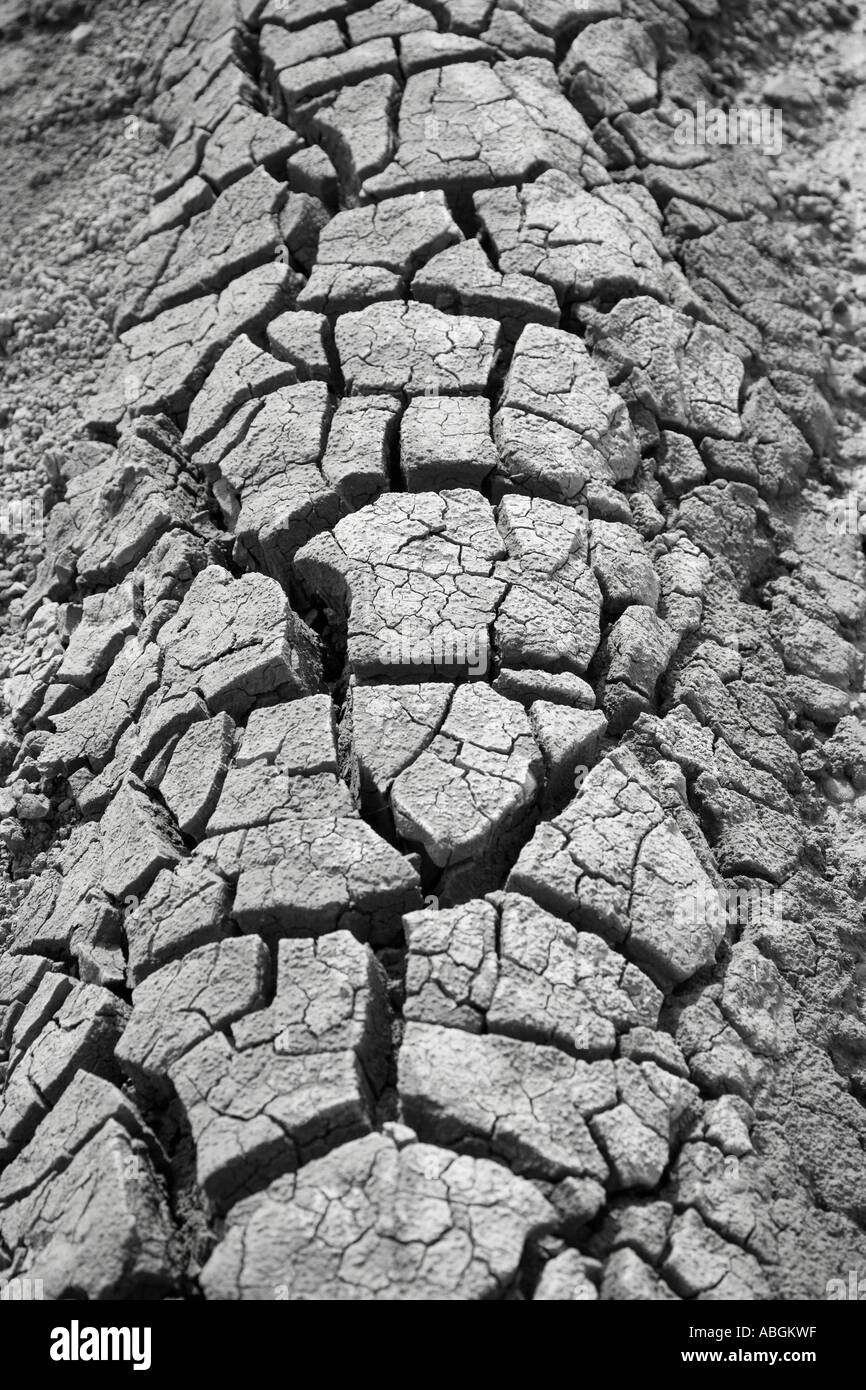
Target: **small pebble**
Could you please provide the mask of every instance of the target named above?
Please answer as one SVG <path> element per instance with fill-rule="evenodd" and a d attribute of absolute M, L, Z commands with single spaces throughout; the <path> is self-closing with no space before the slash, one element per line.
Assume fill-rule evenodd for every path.
<path fill-rule="evenodd" d="M 76 26 L 69 34 L 69 42 L 75 52 L 80 53 L 86 48 L 93 33 L 93 25 L 84 23 Z"/>
<path fill-rule="evenodd" d="M 17 803 L 17 815 L 20 821 L 39 821 L 49 817 L 51 810 L 51 804 L 48 798 L 41 794 L 25 793 Z"/>

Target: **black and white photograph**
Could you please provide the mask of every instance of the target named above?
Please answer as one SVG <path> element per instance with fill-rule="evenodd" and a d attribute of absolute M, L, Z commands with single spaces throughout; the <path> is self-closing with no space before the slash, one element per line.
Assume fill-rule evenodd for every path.
<path fill-rule="evenodd" d="M 624 1375 L 719 1363 L 830 1366 L 833 1342 L 852 1340 L 866 1281 L 866 8 L 838 0 L 0 0 L 0 1339 L 35 1317 L 22 1364 L 56 1381 L 103 1361 L 158 1376 L 175 1371 L 220 1373 L 220 1326 L 264 1340 L 304 1330 L 295 1312 L 207 1304 L 589 1302 L 561 1327 L 621 1344 Z"/>

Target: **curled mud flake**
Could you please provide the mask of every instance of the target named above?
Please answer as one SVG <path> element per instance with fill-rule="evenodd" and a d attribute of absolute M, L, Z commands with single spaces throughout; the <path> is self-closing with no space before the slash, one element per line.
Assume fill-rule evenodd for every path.
<path fill-rule="evenodd" d="M 405 1126 L 387 1126 L 385 1132 L 352 1142 L 307 1166 L 294 1178 L 284 1178 L 237 1206 L 229 1218 L 226 1238 L 203 1271 L 203 1286 L 208 1299 L 296 1299 L 319 1295 L 324 1288 L 334 1300 L 474 1299 L 499 1296 L 514 1277 L 527 1239 L 555 1221 L 553 1209 L 531 1184 L 486 1159 L 453 1154 L 421 1142 Z M 328 1213 L 345 1212 L 340 1231 L 331 1235 Z"/>
<path fill-rule="evenodd" d="M 408 491 L 431 491 L 449 488 L 480 487 L 497 462 L 496 450 L 491 438 L 489 403 L 483 398 L 441 396 L 425 397 L 412 400 L 400 423 L 400 449 L 401 467 Z"/>
<path fill-rule="evenodd" d="M 491 1033 L 552 1045 L 571 1055 L 589 1060 L 613 1055 L 617 1038 L 635 1028 L 655 1028 L 663 995 L 647 977 L 591 933 L 581 933 L 519 894 L 506 893 L 453 908 L 411 914 L 406 920 L 409 949 L 404 1016 L 413 1021 Z"/>
<path fill-rule="evenodd" d="M 499 324 L 489 319 L 447 315 L 425 304 L 374 304 L 358 312 L 341 315 L 336 324 L 335 340 L 346 385 L 355 394 L 379 394 L 385 392 L 404 392 L 411 397 L 427 394 L 483 394 L 488 384 L 499 339 Z"/>
<path fill-rule="evenodd" d="M 276 995 L 272 1005 L 235 1023 L 230 1037 L 216 1030 L 180 1056 L 180 1040 L 162 1034 L 153 1066 L 165 1064 L 187 1116 L 195 1142 L 197 1177 L 216 1208 L 225 1210 L 249 1192 L 259 1191 L 275 1178 L 372 1129 L 375 1097 L 384 1079 L 381 1062 L 389 1038 L 383 984 L 370 951 L 344 931 L 316 943 L 306 940 L 282 942 L 279 949 Z"/>
<path fill-rule="evenodd" d="M 507 586 L 507 579 L 499 576 L 495 564 L 507 552 L 488 501 L 470 489 L 451 489 L 442 493 L 388 494 L 337 524 L 331 532 L 311 540 L 296 556 L 294 571 L 307 590 L 322 597 L 345 624 L 347 665 L 351 674 L 363 681 L 385 677 L 392 681 L 447 680 L 459 675 L 479 680 L 489 673 L 492 657 L 490 630 Z"/>
<path fill-rule="evenodd" d="M 621 752 L 607 757 L 590 772 L 577 795 L 560 815 L 538 828 L 508 878 L 508 888 L 533 898 L 540 905 L 580 927 L 589 927 L 616 944 L 622 943 L 625 952 L 664 986 L 683 980 L 713 961 L 724 928 L 720 918 L 687 910 L 695 895 L 712 895 L 712 886 L 683 833 L 666 817 L 650 781 L 631 754 Z"/>
<path fill-rule="evenodd" d="M 569 1177 L 606 1181 L 608 1167 L 590 1135 L 588 1123 L 594 1113 L 614 1104 L 616 1095 L 612 1063 L 602 1062 L 592 1064 L 572 1058 L 555 1049 L 497 1036 L 481 1036 L 456 1029 L 413 1023 L 408 1025 L 399 1058 L 399 1087 L 404 1113 L 421 1137 L 444 1147 L 501 1157 L 516 1173 L 556 1183 Z M 464 1084 L 467 1074 L 475 1078 L 470 1092 Z"/>

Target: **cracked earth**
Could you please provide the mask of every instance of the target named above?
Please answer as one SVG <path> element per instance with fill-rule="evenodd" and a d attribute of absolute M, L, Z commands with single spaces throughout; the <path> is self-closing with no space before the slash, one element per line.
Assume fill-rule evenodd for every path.
<path fill-rule="evenodd" d="M 820 1301 L 853 1270 L 866 1281 L 866 521 L 866 179 L 866 25 L 845 0 L 423 0 L 185 0 L 166 13 L 155 0 L 4 0 L 0 3 L 2 490 L 0 549 L 0 1280 L 39 1279 L 48 1299 Z M 677 125 L 701 106 L 770 107 L 784 119 L 780 149 L 678 141 Z"/>

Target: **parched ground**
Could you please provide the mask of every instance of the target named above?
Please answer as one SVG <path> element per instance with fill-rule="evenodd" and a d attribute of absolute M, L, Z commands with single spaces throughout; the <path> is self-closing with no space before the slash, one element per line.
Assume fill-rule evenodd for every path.
<path fill-rule="evenodd" d="M 857 510 L 866 490 L 866 29 L 852 6 L 645 0 L 196 0 L 176 6 L 13 2 L 0 5 L 0 295 L 2 526 L 20 505 L 43 505 L 45 533 L 1 535 L 0 1278 L 40 1278 L 50 1299 L 824 1300 L 866 1276 L 865 568 Z M 731 105 L 772 108 L 783 121 L 778 150 L 678 142 L 682 112 Z"/>

